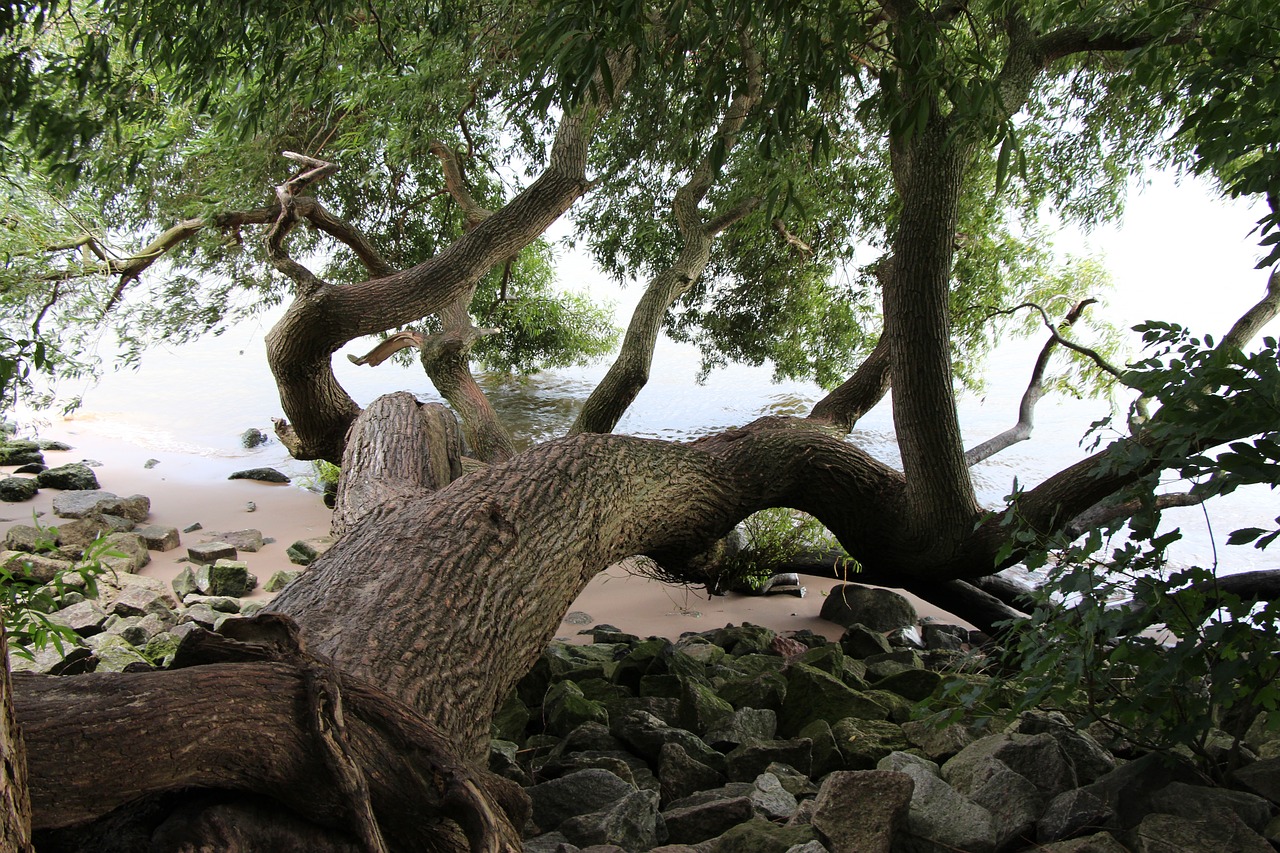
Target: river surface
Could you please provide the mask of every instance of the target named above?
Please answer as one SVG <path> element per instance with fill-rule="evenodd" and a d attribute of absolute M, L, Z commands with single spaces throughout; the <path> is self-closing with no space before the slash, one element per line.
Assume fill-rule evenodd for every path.
<path fill-rule="evenodd" d="M 270 419 L 282 413 L 265 360 L 263 337 L 272 320 L 270 316 L 235 327 L 222 336 L 146 354 L 138 371 L 108 372 L 96 386 L 62 387 L 63 394 L 82 394 L 85 405 L 66 421 L 46 415 L 42 433 L 121 438 L 154 452 L 178 453 L 200 461 L 211 482 L 221 481 L 229 471 L 252 465 L 273 465 L 305 477 L 310 466 L 289 460 L 277 442 L 249 451 L 240 446 L 239 435 L 250 426 L 270 432 Z M 1133 201 L 1129 226 L 1066 239 L 1068 250 L 1104 252 L 1121 289 L 1111 299 L 1111 315 L 1126 326 L 1145 318 L 1175 320 L 1219 336 L 1262 294 L 1267 274 L 1252 269 L 1256 248 L 1246 237 L 1257 212 L 1219 202 L 1198 187 L 1180 187 L 1166 181 Z M 658 348 L 652 379 L 618 427 L 619 432 L 677 442 L 742 424 L 766 413 L 804 415 L 823 392 L 814 385 L 798 382 L 772 383 L 769 367 L 729 366 L 697 384 L 698 358 L 695 349 L 663 339 Z M 1035 437 L 974 468 L 974 478 L 982 503 L 995 507 L 1017 482 L 1026 489 L 1085 455 L 1079 444 L 1090 423 L 1109 412 L 1106 402 L 1045 398 L 1038 407 Z M 1224 572 L 1280 567 L 1280 545 L 1267 552 L 1224 545 L 1229 531 L 1245 526 L 1271 527 L 1280 510 L 1277 492 L 1257 487 L 1243 490 L 1207 509 L 1179 509 L 1166 516 L 1185 533 L 1173 556 L 1180 562 L 1219 563 Z M 604 362 L 589 367 L 544 372 L 524 379 L 488 374 L 478 377 L 507 425 L 527 443 L 562 435 L 608 365 Z M 991 358 L 986 390 L 961 397 L 960 412 L 967 447 L 1012 426 L 1034 357 L 1043 341 L 1004 343 Z M 391 391 L 410 390 L 424 399 L 438 399 L 421 370 L 388 363 L 376 368 L 352 366 L 344 354 L 363 354 L 371 345 L 364 340 L 350 345 L 333 359 L 341 382 L 361 405 Z M 581 258 L 567 257 L 561 279 L 566 287 L 618 302 L 619 323 L 624 323 L 640 289 L 621 290 L 604 281 Z M 885 462 L 899 463 L 887 401 L 866 416 L 850 439 Z M 1268 334 L 1280 334 L 1280 324 L 1271 324 Z"/>

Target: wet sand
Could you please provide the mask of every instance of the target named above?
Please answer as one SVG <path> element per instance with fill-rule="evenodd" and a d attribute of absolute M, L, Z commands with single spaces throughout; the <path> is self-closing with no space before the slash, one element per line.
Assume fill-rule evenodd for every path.
<path fill-rule="evenodd" d="M 188 546 L 211 540 L 210 533 L 252 528 L 273 540 L 256 553 L 241 552 L 239 556 L 263 584 L 278 570 L 299 568 L 289 562 L 285 551 L 295 540 L 327 536 L 330 514 L 317 493 L 300 486 L 225 479 L 234 470 L 274 464 L 251 453 L 236 457 L 207 457 L 142 447 L 122 439 L 76 430 L 74 421 L 67 421 L 58 429 L 43 431 L 40 438 L 62 440 L 74 448 L 70 451 L 45 451 L 46 462 L 52 467 L 88 459 L 103 463 L 93 467 L 101 488 L 123 497 L 139 493 L 151 498 L 151 523 L 172 526 L 181 531 L 197 522 L 203 529 L 181 534 L 182 546 L 167 552 L 151 551 L 152 562 L 139 573 L 169 581 L 182 569 Z M 682 632 L 711 630 L 732 623 L 750 622 L 780 631 L 808 629 L 833 639 L 838 638 L 844 629 L 819 617 L 824 596 L 838 581 L 802 577 L 809 594 L 803 598 L 787 595 L 761 597 L 732 594 L 709 598 L 703 590 L 670 586 L 630 572 L 624 563 L 602 571 L 572 605 L 558 635 L 573 642 L 591 642 L 577 632 L 603 622 L 639 636 L 679 637 Z M 44 489 L 30 502 L 0 505 L 0 534 L 15 524 L 31 524 L 33 513 L 42 513 L 39 524 L 58 524 L 50 509 L 56 490 Z M 919 614 L 951 622 L 958 620 L 914 598 Z M 272 597 L 258 588 L 250 598 L 265 599 Z M 144 467 L 150 458 L 159 461 L 152 468 Z"/>

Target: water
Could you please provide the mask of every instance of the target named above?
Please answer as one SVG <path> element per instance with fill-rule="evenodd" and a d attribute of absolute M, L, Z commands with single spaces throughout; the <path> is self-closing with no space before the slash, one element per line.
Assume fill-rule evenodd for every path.
<path fill-rule="evenodd" d="M 310 467 L 289 459 L 277 442 L 249 452 L 240 446 L 239 434 L 251 426 L 270 431 L 270 417 L 281 415 L 276 390 L 266 365 L 263 341 L 271 316 L 233 328 L 223 336 L 149 353 L 138 371 L 109 373 L 96 387 L 62 388 L 66 394 L 82 393 L 85 405 L 68 423 L 49 427 L 126 439 L 140 447 L 203 459 L 213 480 L 236 468 L 264 463 L 305 475 Z M 1193 323 L 1197 330 L 1219 335 L 1261 295 L 1266 273 L 1251 270 L 1257 250 L 1246 238 L 1257 211 L 1216 201 L 1204 188 L 1176 186 L 1167 180 L 1131 204 L 1132 228 L 1071 237 L 1073 251 L 1104 252 L 1122 288 L 1112 299 L 1112 315 L 1125 325 L 1149 317 Z M 618 432 L 668 440 L 687 440 L 748 422 L 765 413 L 804 415 L 823 392 L 809 383 L 772 383 L 769 368 L 734 366 L 714 372 L 703 385 L 697 384 L 697 351 L 664 339 L 658 346 L 652 379 L 619 425 Z M 996 507 L 1016 481 L 1025 489 L 1086 455 L 1078 445 L 1089 424 L 1108 412 L 1105 403 L 1047 398 L 1039 404 L 1035 437 L 974 468 L 973 477 L 981 502 Z M 489 374 L 478 377 L 503 420 L 526 445 L 563 434 L 608 365 L 603 363 L 584 368 L 550 371 L 523 380 Z M 1208 511 L 1192 507 L 1169 512 L 1167 519 L 1183 528 L 1186 539 L 1175 551 L 1176 560 L 1212 564 L 1216 546 L 1224 571 L 1280 567 L 1280 545 L 1270 553 L 1224 545 L 1227 533 L 1242 526 L 1271 527 L 1280 512 L 1280 498 L 1271 490 L 1255 486 L 1215 502 Z M 961 396 L 960 409 L 966 447 L 1011 427 L 1040 341 L 1005 343 L 992 355 L 985 394 Z M 335 372 L 349 392 L 362 406 L 383 393 L 408 389 L 424 399 L 437 399 L 421 369 L 386 363 L 374 369 L 349 364 L 345 354 L 364 354 L 369 342 L 355 342 L 334 357 Z M 891 466 L 899 463 L 887 401 L 866 416 L 850 439 Z M 639 294 L 638 287 L 622 291 L 602 280 L 577 256 L 566 257 L 563 276 L 595 298 L 619 300 L 619 318 L 626 318 Z"/>

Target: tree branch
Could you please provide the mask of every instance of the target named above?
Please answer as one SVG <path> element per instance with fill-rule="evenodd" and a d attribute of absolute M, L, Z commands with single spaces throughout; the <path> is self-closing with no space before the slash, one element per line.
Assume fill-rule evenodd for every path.
<path fill-rule="evenodd" d="M 1243 315 L 1235 323 L 1220 343 L 1220 347 L 1233 347 L 1241 350 L 1260 332 L 1262 328 L 1280 313 L 1280 267 L 1273 269 L 1268 279 L 1266 295 Z"/>
<path fill-rule="evenodd" d="M 880 402 L 888 391 L 891 383 L 890 362 L 887 344 L 882 337 L 850 378 L 816 404 L 808 417 L 813 420 L 826 422 L 840 428 L 846 433 L 850 432 L 859 419 Z"/>

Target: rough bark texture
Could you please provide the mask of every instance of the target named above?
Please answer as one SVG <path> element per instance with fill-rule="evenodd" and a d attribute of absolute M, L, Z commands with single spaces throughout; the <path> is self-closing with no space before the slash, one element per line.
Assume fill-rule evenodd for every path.
<path fill-rule="evenodd" d="M 186 639 L 178 657 L 193 665 L 167 672 L 93 674 L 66 679 L 24 674 L 15 677 L 15 707 L 31 744 L 31 793 L 35 828 L 49 832 L 50 848 L 75 837 L 64 829 L 93 821 L 118 808 L 114 823 L 123 828 L 131 811 L 154 823 L 165 814 L 137 808 L 139 802 L 191 788 L 247 791 L 270 799 L 263 822 L 240 822 L 249 840 L 244 850 L 281 849 L 264 845 L 272 831 L 297 840 L 312 835 L 334 850 L 460 850 L 468 845 L 457 825 L 441 818 L 459 821 L 475 849 L 519 849 L 512 821 L 522 822 L 528 811 L 509 785 L 481 771 L 473 772 L 453 756 L 452 745 L 419 716 L 378 690 L 334 671 L 329 664 L 293 649 L 277 655 L 252 639 L 252 631 L 278 632 L 279 617 L 237 625 L 243 641 L 199 633 Z M 200 833 L 198 822 L 190 819 L 169 830 L 189 838 Z M 224 833 L 226 821 L 212 817 L 206 832 Z M 295 822 L 297 833 L 271 827 L 277 819 Z M 138 761 L 139 749 L 152 760 Z M 295 817 L 281 819 L 282 808 Z"/>
<path fill-rule="evenodd" d="M 828 423 L 847 432 L 851 431 L 858 420 L 878 404 L 888 391 L 891 383 L 888 343 L 882 337 L 852 376 L 815 405 L 809 417 L 814 420 Z"/>
<path fill-rule="evenodd" d="M 15 717 L 7 651 L 7 636 L 0 625 L 0 851 L 16 853 L 31 853 L 31 806 L 27 786 L 27 764 L 23 733 Z"/>

